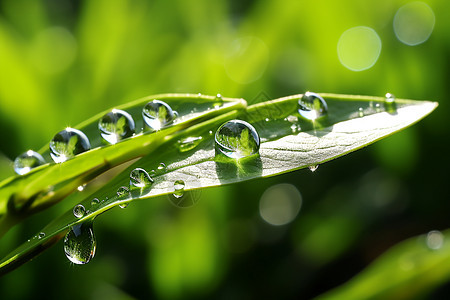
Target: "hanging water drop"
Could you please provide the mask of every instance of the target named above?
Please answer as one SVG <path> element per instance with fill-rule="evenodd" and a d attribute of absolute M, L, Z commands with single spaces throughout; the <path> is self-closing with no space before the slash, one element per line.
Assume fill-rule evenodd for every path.
<path fill-rule="evenodd" d="M 96 248 L 96 242 L 92 226 L 92 222 L 84 222 L 84 223 L 75 225 L 71 229 L 66 235 L 64 239 L 64 251 L 66 256 L 72 263 L 77 264 L 86 264 L 94 257 Z"/>
<path fill-rule="evenodd" d="M 389 93 L 386 93 L 385 98 L 385 102 L 388 103 L 394 103 L 396 99 L 396 98 L 393 94 Z"/>
<path fill-rule="evenodd" d="M 223 100 L 223 98 L 221 94 L 219 92 L 216 96 L 215 100 L 218 102 L 222 102 Z"/>
<path fill-rule="evenodd" d="M 102 136 L 104 140 L 111 144 L 115 144 L 120 141 L 133 135 L 135 131 L 135 123 L 131 115 L 122 110 L 114 109 L 112 111 L 106 114 L 99 120 L 98 127 Z"/>
<path fill-rule="evenodd" d="M 311 172 L 314 172 L 318 169 L 319 165 L 312 165 L 308 167 Z"/>
<path fill-rule="evenodd" d="M 185 184 L 183 180 L 178 180 L 174 182 L 174 191 L 173 196 L 177 198 L 181 198 L 184 194 L 184 190 Z"/>
<path fill-rule="evenodd" d="M 153 180 L 145 170 L 141 168 L 136 168 L 130 172 L 130 186 L 133 187 L 143 188 L 149 186 L 153 183 Z"/>
<path fill-rule="evenodd" d="M 195 148 L 202 141 L 202 137 L 200 136 L 198 137 L 190 137 L 179 140 L 178 141 L 178 148 L 180 152 L 186 152 L 191 150 Z"/>
<path fill-rule="evenodd" d="M 23 175 L 29 172 L 34 168 L 43 164 L 45 164 L 45 161 L 43 157 L 38 153 L 32 150 L 29 150 L 24 153 L 18 156 L 14 161 L 14 170 L 17 174 L 22 175 Z"/>
<path fill-rule="evenodd" d="M 77 155 L 90 149 L 90 145 L 89 140 L 86 135 L 82 132 L 76 129 L 70 128 L 66 128 L 55 135 L 49 144 L 50 148 L 50 154 L 53 160 L 57 163 L 61 163 Z"/>
<path fill-rule="evenodd" d="M 127 202 L 128 203 L 124 203 L 117 205 L 122 209 L 124 209 L 128 207 L 129 203 Z"/>
<path fill-rule="evenodd" d="M 260 139 L 258 133 L 252 125 L 242 120 L 231 120 L 221 125 L 216 132 L 215 139 L 216 149 L 228 157 L 238 159 L 256 154 L 258 153 L 260 145 Z"/>
<path fill-rule="evenodd" d="M 73 213 L 76 218 L 82 218 L 85 214 L 86 213 L 85 208 L 83 205 L 79 204 L 75 206 L 74 205 L 73 212 Z"/>
<path fill-rule="evenodd" d="M 324 99 L 319 95 L 315 93 L 310 92 L 306 92 L 298 102 L 299 107 L 298 111 L 301 116 L 309 120 L 313 121 L 321 117 L 323 117 L 327 114 L 328 108 L 326 103 Z"/>
<path fill-rule="evenodd" d="M 143 117 L 146 125 L 150 128 L 150 130 L 156 131 L 168 126 L 173 123 L 174 119 L 176 118 L 175 114 L 170 106 L 166 103 L 162 101 L 158 100 L 154 100 L 147 103 L 144 108 L 142 112 Z"/>

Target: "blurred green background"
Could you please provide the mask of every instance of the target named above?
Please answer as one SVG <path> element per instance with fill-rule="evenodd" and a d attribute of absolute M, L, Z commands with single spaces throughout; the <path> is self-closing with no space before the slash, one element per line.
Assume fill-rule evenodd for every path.
<path fill-rule="evenodd" d="M 126 210 L 114 209 L 96 220 L 97 254 L 86 266 L 71 265 L 64 255 L 61 242 L 34 260 L 0 279 L 0 299 L 42 298 L 47 299 L 262 299 L 309 299 L 345 283 L 395 244 L 407 238 L 450 227 L 448 192 L 448 102 L 450 62 L 450 3 L 440 0 L 415 2 L 400 0 L 286 1 L 209 1 L 41 0 L 1 0 L 0 5 L 0 128 L 2 135 L 0 150 L 0 178 L 12 175 L 12 159 L 28 149 L 38 150 L 65 126 L 73 126 L 101 111 L 147 95 L 168 92 L 187 92 L 245 98 L 249 103 L 309 91 L 382 96 L 390 92 L 401 98 L 439 100 L 438 110 L 415 126 L 366 148 L 321 166 L 314 172 L 303 170 L 280 176 L 226 187 L 203 190 L 198 205 L 188 209 L 175 208 L 166 197 L 132 203 Z M 8 233 L 0 243 L 0 255 L 4 255 L 33 235 L 51 220 L 75 204 L 64 200 L 54 208 L 34 216 Z M 400 291 L 404 298 L 439 299 L 450 293 L 449 266 L 441 266 L 438 278 L 414 295 Z M 368 293 L 384 288 L 382 281 L 368 289 Z"/>

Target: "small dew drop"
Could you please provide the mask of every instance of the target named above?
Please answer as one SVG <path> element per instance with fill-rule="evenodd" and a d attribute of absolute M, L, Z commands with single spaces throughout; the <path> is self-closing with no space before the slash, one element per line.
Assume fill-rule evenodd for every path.
<path fill-rule="evenodd" d="M 94 257 L 96 249 L 96 242 L 92 226 L 92 222 L 84 222 L 84 223 L 75 225 L 71 229 L 66 235 L 64 239 L 64 251 L 66 256 L 72 263 L 77 264 L 86 264 Z"/>
<path fill-rule="evenodd" d="M 183 180 L 178 180 L 174 182 L 174 194 L 173 192 L 174 197 L 179 198 L 181 198 L 184 194 L 184 190 L 185 184 Z"/>
<path fill-rule="evenodd" d="M 376 103 L 375 105 L 375 109 L 377 113 L 380 112 L 381 112 L 381 108 L 380 103 Z"/>
<path fill-rule="evenodd" d="M 86 135 L 82 132 L 76 129 L 70 128 L 66 128 L 55 135 L 51 141 L 49 145 L 50 149 L 50 154 L 53 160 L 57 163 L 61 163 L 77 155 L 90 149 L 90 145 L 89 140 Z"/>
<path fill-rule="evenodd" d="M 38 235 L 38 239 L 41 239 L 45 237 L 47 235 L 43 232 L 40 232 Z"/>
<path fill-rule="evenodd" d="M 97 206 L 100 202 L 98 198 L 93 198 L 91 202 L 91 207 L 93 208 Z"/>
<path fill-rule="evenodd" d="M 73 213 L 76 218 L 82 218 L 85 214 L 86 213 L 85 208 L 83 205 L 79 204 L 75 206 L 74 205 L 73 212 Z"/>
<path fill-rule="evenodd" d="M 78 192 L 79 191 L 82 192 L 86 186 L 86 184 L 84 184 L 77 187 Z"/>
<path fill-rule="evenodd" d="M 298 126 L 294 124 L 293 124 L 290 126 L 292 133 L 297 133 L 298 131 Z"/>
<path fill-rule="evenodd" d="M 211 136 L 213 133 L 213 131 L 211 130 L 208 132 Z"/>
<path fill-rule="evenodd" d="M 152 131 L 157 131 L 163 128 L 168 126 L 173 123 L 176 116 L 174 112 L 170 106 L 166 103 L 162 101 L 158 100 L 154 100 L 147 103 L 144 108 L 142 112 L 143 117 L 146 125 Z"/>
<path fill-rule="evenodd" d="M 319 165 L 313 165 L 308 167 L 311 172 L 314 172 L 318 169 Z"/>
<path fill-rule="evenodd" d="M 386 93 L 385 98 L 385 110 L 390 113 L 395 113 L 396 109 L 396 98 L 393 94 L 389 93 Z"/>
<path fill-rule="evenodd" d="M 258 153 L 260 145 L 260 138 L 255 128 L 250 124 L 241 120 L 231 120 L 221 125 L 216 132 L 215 139 L 216 149 L 225 155 L 231 158 L 238 159 L 250 156 Z"/>
<path fill-rule="evenodd" d="M 265 118 L 265 121 L 268 122 L 271 120 L 269 118 Z"/>
<path fill-rule="evenodd" d="M 299 107 L 298 111 L 300 115 L 306 119 L 313 121 L 319 118 L 323 117 L 327 114 L 328 108 L 326 103 L 324 99 L 319 95 L 315 93 L 310 92 L 306 92 L 298 102 Z"/>
<path fill-rule="evenodd" d="M 135 123 L 131 115 L 122 110 L 114 109 L 112 111 L 106 114 L 99 120 L 98 127 L 102 136 L 104 140 L 111 144 L 115 144 L 120 141 L 124 139 L 132 136 L 135 132 Z"/>
<path fill-rule="evenodd" d="M 118 188 L 117 193 L 118 197 L 124 199 L 128 198 L 129 194 L 129 189 L 127 187 L 123 186 Z"/>
<path fill-rule="evenodd" d="M 360 107 L 358 111 L 359 117 L 364 117 L 364 111 L 362 107 Z"/>
<path fill-rule="evenodd" d="M 34 168 L 46 163 L 44 159 L 40 154 L 32 150 L 29 150 L 24 153 L 18 156 L 14 161 L 14 170 L 17 174 L 22 175 L 23 175 L 29 172 Z"/>
<path fill-rule="evenodd" d="M 196 137 L 189 137 L 184 139 L 178 140 L 178 148 L 180 152 L 186 152 L 191 150 L 197 147 L 201 142 L 203 138 L 200 136 Z"/>
<path fill-rule="evenodd" d="M 434 230 L 432 231 L 431 231 L 427 234 L 426 241 L 427 246 L 432 250 L 437 250 L 439 249 L 443 246 L 444 242 L 444 236 L 440 231 Z"/>
<path fill-rule="evenodd" d="M 157 168 L 159 171 L 164 171 L 166 169 L 166 165 L 164 163 L 160 163 Z"/>
<path fill-rule="evenodd" d="M 286 116 L 286 121 L 290 122 L 291 123 L 297 123 L 298 121 L 298 117 L 291 115 L 287 117 Z"/>
<path fill-rule="evenodd" d="M 390 93 L 386 93 L 385 98 L 385 102 L 387 103 L 391 103 L 395 102 L 396 99 L 394 95 Z"/>

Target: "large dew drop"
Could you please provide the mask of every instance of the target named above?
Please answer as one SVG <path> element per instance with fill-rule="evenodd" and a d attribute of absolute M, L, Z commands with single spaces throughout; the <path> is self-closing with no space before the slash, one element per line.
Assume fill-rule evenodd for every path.
<path fill-rule="evenodd" d="M 77 218 L 81 218 L 85 215 L 86 211 L 84 206 L 81 204 L 77 204 L 79 205 L 74 206 L 73 211 L 74 216 Z"/>
<path fill-rule="evenodd" d="M 104 115 L 99 121 L 98 126 L 102 136 L 107 142 L 111 144 L 115 144 L 120 141 L 133 135 L 135 131 L 135 123 L 131 115 L 122 110 L 114 109 L 112 111 Z"/>
<path fill-rule="evenodd" d="M 14 169 L 17 174 L 21 175 L 25 174 L 29 172 L 34 168 L 43 164 L 45 164 L 45 160 L 44 159 L 40 154 L 32 150 L 28 150 L 28 151 L 18 156 L 14 161 Z"/>
<path fill-rule="evenodd" d="M 86 135 L 82 132 L 76 129 L 71 128 L 67 128 L 55 135 L 53 139 L 50 142 L 50 154 L 53 160 L 57 163 L 61 163 L 77 155 L 90 149 L 90 145 L 89 140 Z"/>
<path fill-rule="evenodd" d="M 260 139 L 258 133 L 252 125 L 242 120 L 231 120 L 221 125 L 216 132 L 215 137 L 216 149 L 228 157 L 238 159 L 256 154 L 258 153 L 260 145 Z"/>
<path fill-rule="evenodd" d="M 154 100 L 147 103 L 143 109 L 142 113 L 145 123 L 151 130 L 156 131 L 168 126 L 174 121 L 176 115 L 170 106 L 166 103 L 162 101 L 158 100 Z"/>
<path fill-rule="evenodd" d="M 328 110 L 327 104 L 323 98 L 319 95 L 315 93 L 310 92 L 306 92 L 298 101 L 299 107 L 298 111 L 301 116 L 309 120 L 313 121 L 317 119 L 326 115 Z"/>
<path fill-rule="evenodd" d="M 153 182 L 153 180 L 145 170 L 141 168 L 137 168 L 130 172 L 130 187 L 133 187 L 142 188 L 150 186 Z"/>
<path fill-rule="evenodd" d="M 66 256 L 69 260 L 75 264 L 86 264 L 94 257 L 96 248 L 96 242 L 92 226 L 92 222 L 84 222 L 84 223 L 75 225 L 71 229 L 66 235 L 64 239 L 64 251 Z"/>

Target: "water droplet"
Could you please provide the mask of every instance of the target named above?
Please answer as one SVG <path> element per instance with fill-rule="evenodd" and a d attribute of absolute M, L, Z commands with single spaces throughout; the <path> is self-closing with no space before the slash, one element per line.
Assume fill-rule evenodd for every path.
<path fill-rule="evenodd" d="M 82 192 L 86 186 L 86 184 L 84 184 L 77 187 L 78 192 L 79 191 Z"/>
<path fill-rule="evenodd" d="M 297 133 L 298 130 L 298 126 L 294 124 L 293 124 L 290 126 L 292 133 Z"/>
<path fill-rule="evenodd" d="M 211 136 L 213 133 L 213 131 L 211 130 L 208 132 Z"/>
<path fill-rule="evenodd" d="M 362 107 L 360 107 L 358 111 L 359 117 L 363 117 L 364 115 L 364 111 Z"/>
<path fill-rule="evenodd" d="M 38 239 L 40 239 L 44 238 L 46 234 L 44 232 L 40 232 L 38 235 Z"/>
<path fill-rule="evenodd" d="M 381 108 L 380 103 L 376 103 L 375 105 L 375 109 L 377 113 L 380 112 L 381 112 Z"/>
<path fill-rule="evenodd" d="M 310 92 L 306 92 L 298 101 L 299 107 L 298 111 L 301 116 L 309 120 L 313 121 L 317 119 L 326 115 L 328 110 L 327 104 L 323 98 L 319 95 L 315 93 Z"/>
<path fill-rule="evenodd" d="M 166 169 L 166 165 L 164 163 L 160 163 L 157 168 L 159 171 L 162 171 Z"/>
<path fill-rule="evenodd" d="M 128 188 L 124 186 L 121 186 L 117 191 L 118 198 L 121 200 L 125 200 L 129 199 L 130 195 L 130 192 Z M 122 208 L 126 208 L 128 206 L 128 202 L 124 203 L 119 204 L 119 207 Z"/>
<path fill-rule="evenodd" d="M 271 120 L 269 118 L 265 118 L 265 121 L 268 122 Z"/>
<path fill-rule="evenodd" d="M 92 222 L 84 222 L 84 223 L 75 225 L 71 229 L 66 235 L 64 239 L 64 251 L 66 256 L 72 263 L 77 264 L 86 264 L 94 257 L 96 248 L 96 242 L 92 226 Z"/>
<path fill-rule="evenodd" d="M 184 139 L 178 140 L 178 148 L 180 151 L 181 152 L 185 152 L 189 151 L 193 149 L 202 141 L 202 137 L 200 136 L 198 137 L 189 137 Z"/>
<path fill-rule="evenodd" d="M 426 243 L 429 248 L 433 250 L 437 250 L 441 248 L 443 246 L 444 242 L 444 235 L 439 231 L 435 230 L 428 232 L 426 239 Z"/>
<path fill-rule="evenodd" d="M 156 171 L 152 169 L 149 173 L 150 177 L 155 177 L 156 175 Z"/>
<path fill-rule="evenodd" d="M 131 115 L 122 110 L 114 109 L 112 111 L 106 114 L 99 120 L 98 127 L 104 140 L 111 144 L 115 144 L 120 141 L 133 135 L 135 131 L 135 123 Z"/>
<path fill-rule="evenodd" d="M 86 135 L 82 132 L 76 129 L 70 128 L 66 128 L 55 135 L 50 142 L 50 154 L 53 160 L 57 163 L 61 163 L 77 155 L 90 149 L 90 145 L 89 140 Z"/>
<path fill-rule="evenodd" d="M 153 183 L 153 180 L 145 170 L 141 168 L 137 168 L 130 172 L 130 186 L 133 187 L 143 188 L 149 186 Z"/>
<path fill-rule="evenodd" d="M 97 206 L 100 202 L 98 198 L 93 198 L 95 199 L 92 199 L 91 203 L 91 207 L 93 207 Z"/>
<path fill-rule="evenodd" d="M 311 172 L 314 172 L 318 169 L 319 165 L 313 165 L 308 167 Z"/>
<path fill-rule="evenodd" d="M 242 120 L 231 120 L 221 125 L 216 132 L 215 137 L 216 147 L 220 152 L 229 157 L 237 159 L 249 156 L 258 153 L 260 145 L 260 139 L 258 133 L 252 125 Z"/>
<path fill-rule="evenodd" d="M 285 118 L 286 120 L 287 121 L 291 123 L 297 123 L 298 121 L 298 117 L 291 115 Z"/>
<path fill-rule="evenodd" d="M 184 190 L 185 184 L 183 180 L 178 180 L 174 182 L 174 194 L 173 192 L 174 197 L 179 198 L 181 198 L 184 194 Z"/>
<path fill-rule="evenodd" d="M 79 204 L 75 206 L 74 205 L 73 212 L 74 216 L 77 218 L 82 218 L 85 214 L 86 210 L 85 212 L 85 207 L 83 205 Z"/>
<path fill-rule="evenodd" d="M 393 94 L 389 93 L 386 93 L 385 98 L 385 110 L 390 113 L 394 113 L 396 110 L 396 98 Z"/>
<path fill-rule="evenodd" d="M 124 199 L 128 197 L 129 195 L 129 189 L 127 187 L 123 186 L 122 186 L 118 188 L 117 193 L 118 197 L 120 198 L 124 198 Z"/>
<path fill-rule="evenodd" d="M 21 175 L 25 174 L 29 172 L 34 168 L 43 164 L 45 164 L 45 161 L 43 157 L 38 153 L 32 150 L 29 150 L 24 153 L 18 156 L 14 161 L 14 169 L 17 174 Z"/>
<path fill-rule="evenodd" d="M 223 100 L 223 98 L 221 94 L 219 92 L 216 96 L 215 100 L 219 102 L 222 102 Z"/>
<path fill-rule="evenodd" d="M 166 103 L 162 101 L 158 100 L 154 100 L 147 103 L 144 108 L 142 113 L 145 123 L 151 130 L 156 131 L 168 126 L 173 122 L 176 117 L 171 107 Z"/>
<path fill-rule="evenodd" d="M 387 103 L 391 103 L 395 102 L 395 98 L 396 99 L 394 95 L 390 93 L 386 93 L 385 98 L 385 102 Z"/>

